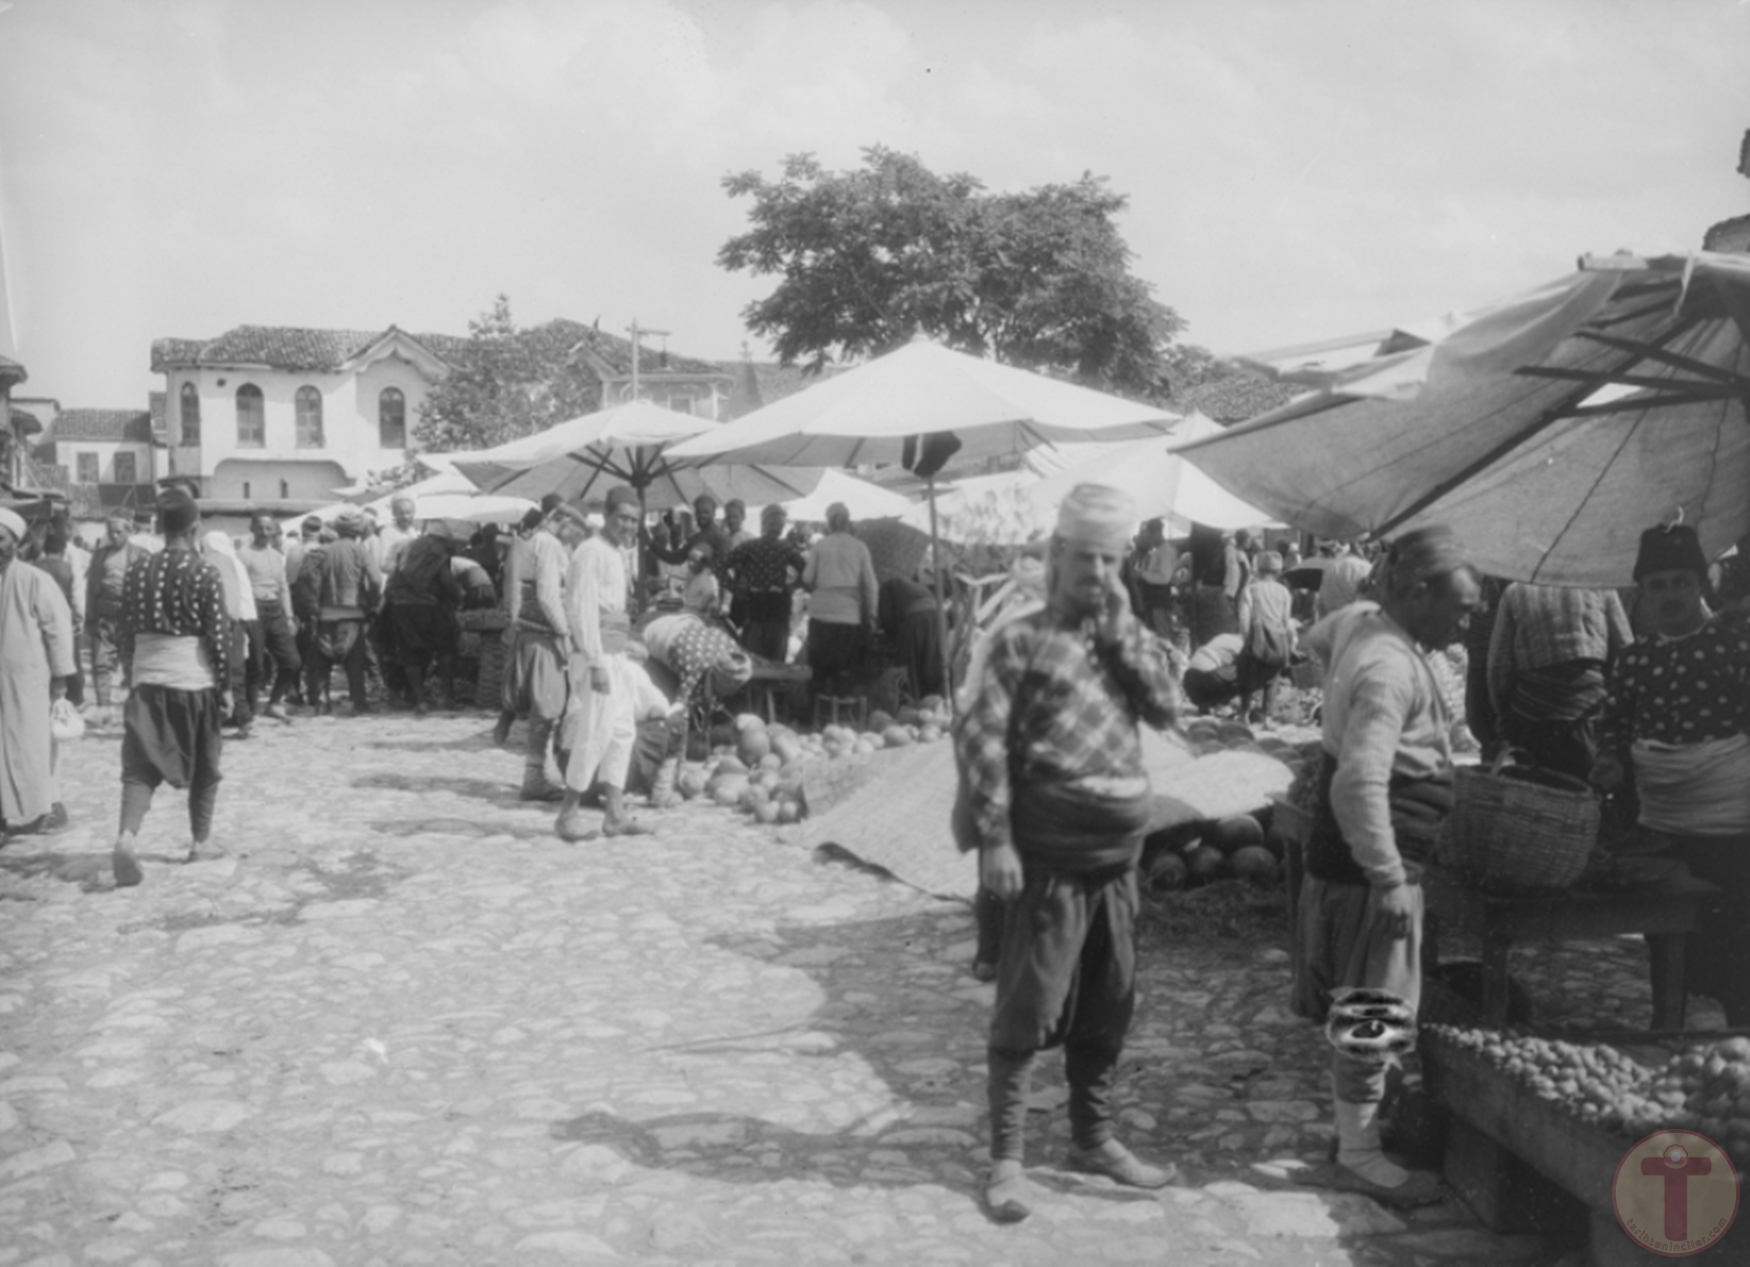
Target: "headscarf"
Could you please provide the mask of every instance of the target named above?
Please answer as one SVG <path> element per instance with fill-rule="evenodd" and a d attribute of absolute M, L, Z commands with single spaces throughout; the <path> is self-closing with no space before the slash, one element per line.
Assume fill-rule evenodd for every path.
<path fill-rule="evenodd" d="M 27 532 L 26 521 L 14 511 L 0 506 L 0 527 L 10 532 L 16 542 L 22 542 Z"/>
<path fill-rule="evenodd" d="M 1432 581 L 1469 565 L 1469 558 L 1461 540 L 1451 528 L 1443 525 L 1430 525 L 1407 533 L 1390 543 L 1383 560 L 1383 574 L 1388 592 L 1403 594 L 1418 584 Z"/>
<path fill-rule="evenodd" d="M 331 525 L 341 538 L 362 538 L 367 530 L 367 520 L 364 512 L 355 507 L 350 507 L 336 514 Z"/>
<path fill-rule="evenodd" d="M 201 541 L 201 552 L 219 573 L 224 593 L 227 615 L 234 620 L 252 621 L 258 619 L 258 613 L 248 575 L 236 553 L 234 543 L 223 530 L 213 529 L 206 533 Z"/>
<path fill-rule="evenodd" d="M 1094 483 L 1083 483 L 1074 487 L 1060 505 L 1055 534 L 1060 540 L 1085 544 L 1110 545 L 1120 552 L 1127 551 L 1135 531 L 1137 513 L 1134 499 L 1122 490 Z"/>

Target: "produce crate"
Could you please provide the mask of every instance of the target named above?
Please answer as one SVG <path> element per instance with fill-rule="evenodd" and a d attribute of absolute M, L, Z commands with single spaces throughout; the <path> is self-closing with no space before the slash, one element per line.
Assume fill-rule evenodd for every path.
<path fill-rule="evenodd" d="M 1517 1223 L 1553 1231 L 1569 1230 L 1572 1208 L 1534 1184 L 1532 1193 L 1511 1191 L 1513 1184 L 1542 1179 L 1584 1205 L 1592 1267 L 1643 1267 L 1671 1261 L 1640 1248 L 1623 1233 L 1612 1210 L 1611 1189 L 1617 1166 L 1636 1139 L 1583 1121 L 1554 1102 L 1546 1101 L 1479 1054 L 1458 1047 L 1425 1029 L 1420 1047 L 1425 1085 L 1453 1118 L 1444 1171 L 1448 1181 L 1494 1231 L 1512 1231 Z M 1749 1261 L 1742 1212 L 1738 1226 L 1721 1242 L 1689 1260 L 1704 1267 Z"/>
<path fill-rule="evenodd" d="M 1617 1165 L 1633 1140 L 1586 1123 L 1556 1104 L 1543 1099 L 1480 1056 L 1424 1030 L 1421 1048 L 1425 1081 L 1439 1103 L 1461 1120 L 1502 1146 L 1540 1174 L 1595 1210 L 1611 1211 L 1611 1186 Z"/>

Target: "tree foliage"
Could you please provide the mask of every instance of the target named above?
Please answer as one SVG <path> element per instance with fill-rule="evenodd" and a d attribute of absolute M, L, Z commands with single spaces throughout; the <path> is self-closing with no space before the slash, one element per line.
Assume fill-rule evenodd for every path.
<path fill-rule="evenodd" d="M 749 230 L 726 241 L 717 258 L 722 268 L 782 278 L 774 292 L 743 310 L 749 330 L 772 339 L 781 361 L 818 372 L 832 360 L 873 355 L 901 345 L 919 331 L 957 349 L 1134 395 L 1161 394 L 1163 346 L 1184 326 L 1176 312 L 1152 298 L 1152 287 L 1129 272 L 1132 255 L 1112 219 L 1128 201 L 1094 176 L 1014 193 L 990 193 L 970 174 L 933 174 L 918 158 L 874 146 L 858 171 L 828 172 L 807 153 L 786 158 L 781 179 L 771 183 L 754 171 L 730 175 L 722 183 L 730 196 L 751 198 Z"/>
<path fill-rule="evenodd" d="M 570 321 L 554 321 L 538 327 L 518 329 L 513 319 L 508 298 L 501 293 L 487 312 L 469 322 L 469 337 L 459 350 L 447 354 L 452 369 L 422 402 L 414 436 L 423 449 L 442 451 L 486 448 L 527 435 L 600 407 L 600 382 L 574 352 L 580 340 L 591 334 L 589 328 Z"/>

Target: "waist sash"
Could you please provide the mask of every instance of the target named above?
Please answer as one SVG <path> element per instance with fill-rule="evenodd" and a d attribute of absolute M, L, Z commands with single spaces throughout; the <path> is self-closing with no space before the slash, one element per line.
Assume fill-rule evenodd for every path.
<path fill-rule="evenodd" d="M 1455 777 L 1450 767 L 1436 776 L 1417 778 L 1393 773 L 1387 785 L 1388 810 L 1394 839 L 1404 866 L 1408 883 L 1417 884 L 1455 803 Z M 1327 882 L 1366 884 L 1370 882 L 1341 833 L 1331 801 L 1331 787 L 1337 767 L 1336 757 L 1325 751 L 1319 773 L 1313 826 L 1304 850 L 1307 873 Z"/>
<path fill-rule="evenodd" d="M 194 691 L 214 689 L 216 682 L 210 658 L 203 640 L 196 635 L 174 635 L 158 633 L 139 633 L 135 639 L 132 678 L 135 685 L 152 685 L 179 690 Z"/>
<path fill-rule="evenodd" d="M 1059 874 L 1077 874 L 1122 869 L 1137 864 L 1152 809 L 1152 795 L 1145 779 L 1137 779 L 1109 789 L 1076 784 L 1021 781 L 1012 782 L 1011 831 L 1016 848 L 1026 865 Z"/>
<path fill-rule="evenodd" d="M 1643 826 L 1680 835 L 1732 835 L 1750 832 L 1750 736 L 1740 735 L 1688 744 L 1669 744 L 1647 740 L 1637 741 L 1631 749 L 1641 806 L 1640 821 Z"/>

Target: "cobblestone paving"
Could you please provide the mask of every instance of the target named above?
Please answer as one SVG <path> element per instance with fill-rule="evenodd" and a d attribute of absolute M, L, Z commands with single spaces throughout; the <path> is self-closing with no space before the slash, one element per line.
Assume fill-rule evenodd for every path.
<path fill-rule="evenodd" d="M 992 1226 L 975 1205 L 984 1138 L 982 1029 L 990 992 L 970 979 L 970 914 L 853 866 L 831 864 L 702 804 L 661 816 L 655 838 L 565 846 L 551 834 L 552 812 L 513 799 L 521 758 L 492 747 L 479 715 L 303 720 L 227 746 L 216 837 L 230 856 L 183 866 L 183 798 L 162 792 L 146 827 L 146 884 L 114 891 L 105 853 L 116 810 L 117 737 L 94 733 L 69 758 L 70 831 L 12 842 L 0 856 L 0 1265 L 110 1263 L 249 1267 L 445 1263 L 1428 1263 L 1549 1261 L 1557 1246 L 1483 1232 L 1454 1201 L 1408 1219 L 1352 1195 L 1323 1194 L 1282 1181 L 1279 1163 L 1323 1155 L 1329 1110 L 1318 1038 L 1286 1012 L 1286 955 L 1276 946 L 1181 947 L 1150 953 L 1123 1088 L 1125 1135 L 1142 1155 L 1177 1160 L 1186 1178 L 1162 1194 L 1139 1194 L 1062 1171 L 1062 1107 L 1043 1095 L 1029 1158 L 1041 1208 L 1021 1227 Z M 1048 1060 L 1038 1085 L 1061 1086 L 1060 1064 Z"/>

